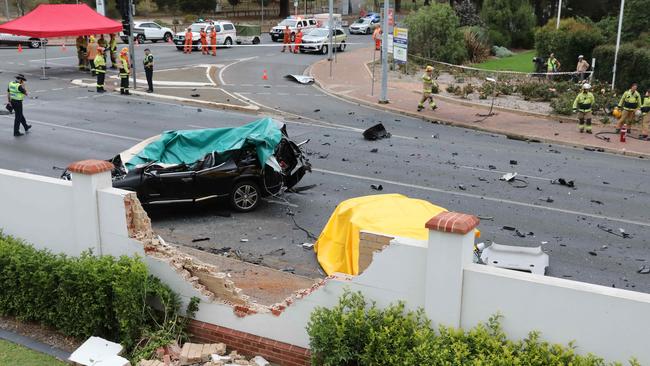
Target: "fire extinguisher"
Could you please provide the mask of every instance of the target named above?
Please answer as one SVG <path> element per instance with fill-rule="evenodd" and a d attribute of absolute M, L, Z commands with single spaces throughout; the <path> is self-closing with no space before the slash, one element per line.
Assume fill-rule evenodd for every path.
<path fill-rule="evenodd" d="M 626 142 L 627 126 L 625 123 L 620 130 L 620 142 L 624 143 Z"/>

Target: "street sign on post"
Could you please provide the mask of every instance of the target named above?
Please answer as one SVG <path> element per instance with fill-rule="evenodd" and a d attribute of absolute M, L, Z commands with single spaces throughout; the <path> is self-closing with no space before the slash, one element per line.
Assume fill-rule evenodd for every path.
<path fill-rule="evenodd" d="M 407 63 L 408 45 L 408 28 L 398 28 L 394 28 L 393 41 L 393 57 L 396 63 L 401 64 Z"/>
<path fill-rule="evenodd" d="M 388 34 L 387 49 L 387 50 L 389 54 L 393 54 L 394 43 L 393 42 L 393 36 L 392 34 Z"/>

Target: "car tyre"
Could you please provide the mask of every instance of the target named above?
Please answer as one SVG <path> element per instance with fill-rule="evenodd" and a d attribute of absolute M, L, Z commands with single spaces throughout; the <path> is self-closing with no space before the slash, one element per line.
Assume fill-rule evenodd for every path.
<path fill-rule="evenodd" d="M 321 53 L 325 55 L 326 54 L 328 54 L 328 45 L 323 45 L 321 49 Z"/>
<path fill-rule="evenodd" d="M 255 37 L 252 42 L 255 45 L 260 44 L 261 41 L 259 37 Z"/>
<path fill-rule="evenodd" d="M 232 46 L 233 42 L 231 38 L 229 37 L 224 41 L 224 45 L 227 47 L 228 47 Z"/>
<path fill-rule="evenodd" d="M 346 45 L 345 41 L 343 41 L 339 44 L 338 49 L 339 52 L 344 52 L 346 47 Z"/>
<path fill-rule="evenodd" d="M 30 39 L 28 44 L 29 48 L 40 48 L 41 46 L 41 41 L 37 39 Z"/>
<path fill-rule="evenodd" d="M 290 39 L 291 43 L 294 43 L 295 41 L 295 33 L 291 33 Z"/>
<path fill-rule="evenodd" d="M 165 33 L 162 40 L 165 42 L 169 42 L 173 37 L 171 33 Z"/>
<path fill-rule="evenodd" d="M 181 46 L 180 46 L 176 46 L 176 47 L 178 51 L 181 51 L 185 48 Z"/>
<path fill-rule="evenodd" d="M 250 180 L 243 180 L 236 183 L 233 187 L 230 196 L 230 202 L 233 209 L 240 212 L 249 212 L 254 210 L 258 206 L 261 199 L 261 192 L 258 184 Z"/>
<path fill-rule="evenodd" d="M 138 43 L 142 44 L 144 43 L 146 39 L 145 39 L 144 35 L 140 35 L 142 34 L 136 36 Z"/>

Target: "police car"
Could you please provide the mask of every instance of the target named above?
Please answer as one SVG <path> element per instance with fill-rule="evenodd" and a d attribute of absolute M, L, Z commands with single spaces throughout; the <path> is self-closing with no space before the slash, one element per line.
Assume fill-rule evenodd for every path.
<path fill-rule="evenodd" d="M 233 23 L 229 21 L 223 21 L 199 20 L 198 22 L 194 23 L 189 27 L 192 33 L 192 43 L 194 46 L 194 50 L 198 50 L 200 46 L 200 32 L 203 28 L 208 34 L 207 39 L 209 45 L 210 42 L 210 34 L 213 28 L 216 29 L 217 35 L 217 44 L 226 46 L 227 47 L 231 46 L 237 39 L 237 34 L 236 29 Z M 185 35 L 186 29 L 175 34 L 173 40 L 178 50 L 183 50 L 185 42 Z"/>

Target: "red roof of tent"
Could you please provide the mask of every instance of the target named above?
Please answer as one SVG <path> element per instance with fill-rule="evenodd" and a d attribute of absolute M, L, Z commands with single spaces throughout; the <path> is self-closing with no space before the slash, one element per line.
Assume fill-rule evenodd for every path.
<path fill-rule="evenodd" d="M 0 25 L 0 33 L 6 33 L 41 38 L 86 35 L 116 33 L 122 31 L 122 24 L 119 22 L 101 15 L 85 4 L 41 4 L 32 11 L 21 17 Z"/>

